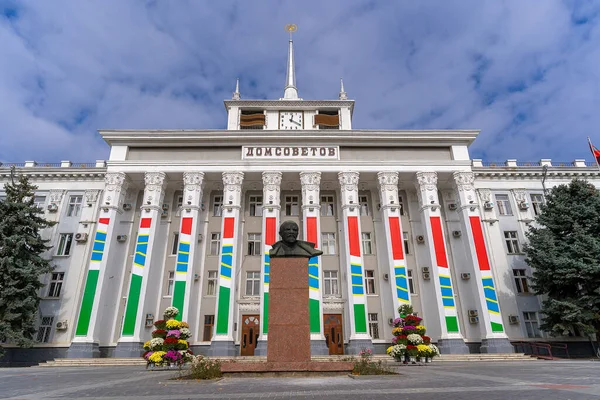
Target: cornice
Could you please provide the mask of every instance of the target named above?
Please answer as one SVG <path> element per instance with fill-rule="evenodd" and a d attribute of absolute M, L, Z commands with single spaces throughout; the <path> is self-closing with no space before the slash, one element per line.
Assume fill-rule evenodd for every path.
<path fill-rule="evenodd" d="M 28 167 L 26 168 L 18 168 L 16 173 L 25 175 L 37 181 L 52 181 L 56 180 L 65 181 L 103 181 L 107 170 L 107 167 L 91 168 L 46 168 Z M 11 178 L 10 169 L 0 169 L 0 180 L 4 181 Z"/>
<path fill-rule="evenodd" d="M 476 180 L 481 179 L 504 180 L 539 180 L 543 178 L 544 173 L 542 168 L 527 168 L 511 167 L 499 168 L 473 167 L 472 170 L 475 176 Z M 571 179 L 577 177 L 585 177 L 600 178 L 600 171 L 594 167 L 583 167 L 579 168 L 573 167 L 549 167 L 546 173 L 546 179 Z"/>
<path fill-rule="evenodd" d="M 355 102 L 354 100 L 264 100 L 251 99 L 247 100 L 225 100 L 224 104 L 226 111 L 231 107 L 254 107 L 269 110 L 279 110 L 292 108 L 299 109 L 313 109 L 319 107 L 350 107 L 351 114 L 353 113 Z"/>
<path fill-rule="evenodd" d="M 477 137 L 479 130 L 309 130 L 297 131 L 275 130 L 99 130 L 100 134 L 109 145 L 120 145 L 132 147 L 181 147 L 190 146 L 194 147 L 211 146 L 227 147 L 281 145 L 297 146 L 320 145 L 355 147 L 448 147 L 454 145 L 462 145 L 469 146 Z"/>

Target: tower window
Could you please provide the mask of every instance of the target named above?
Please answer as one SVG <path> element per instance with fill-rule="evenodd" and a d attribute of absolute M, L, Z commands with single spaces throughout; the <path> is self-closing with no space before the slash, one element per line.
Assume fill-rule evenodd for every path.
<path fill-rule="evenodd" d="M 340 127 L 339 117 L 338 110 L 319 110 L 317 115 L 315 115 L 314 120 L 314 124 L 317 129 L 339 129 Z"/>
<path fill-rule="evenodd" d="M 261 110 L 242 110 L 240 116 L 240 129 L 244 130 L 249 129 L 264 129 L 266 119 L 265 118 L 265 113 Z"/>

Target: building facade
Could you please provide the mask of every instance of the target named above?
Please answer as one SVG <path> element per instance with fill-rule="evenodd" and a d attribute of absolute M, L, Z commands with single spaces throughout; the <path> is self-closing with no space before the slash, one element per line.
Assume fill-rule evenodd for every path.
<path fill-rule="evenodd" d="M 600 175 L 596 166 L 579 159 L 571 163 L 508 161 L 496 164 L 470 159 L 468 148 L 479 131 L 389 131 L 352 129 L 353 100 L 349 100 L 342 86 L 337 100 L 304 100 L 299 98 L 294 74 L 293 43 L 289 42 L 286 84 L 280 100 L 243 100 L 238 87 L 226 104 L 227 130 L 99 130 L 111 149 L 109 160 L 88 164 L 38 164 L 32 161 L 16 165 L 39 187 L 35 197 L 48 219 L 58 223 L 42 233 L 53 247 L 47 254 L 57 268 L 44 279 L 38 334 L 39 347 L 27 350 L 11 349 L 9 362 L 66 357 L 137 357 L 166 306 L 174 305 L 182 311 L 178 317 L 190 323 L 192 349 L 208 355 L 265 355 L 268 338 L 269 280 L 269 248 L 278 238 L 278 225 L 287 219 L 299 223 L 302 238 L 315 243 L 325 254 L 309 260 L 311 342 L 313 354 L 355 354 L 366 346 L 383 354 L 391 340 L 391 321 L 398 316 L 398 307 L 408 303 L 424 318 L 429 334 L 444 353 L 512 353 L 511 342 L 553 340 L 540 330 L 540 298 L 529 289 L 530 270 L 522 252 L 525 236 L 544 200 L 544 189 L 581 177 L 600 187 Z M 10 163 L 0 167 L 0 184 L 9 180 Z M 572 337 L 560 341 L 587 342 L 588 338 Z"/>

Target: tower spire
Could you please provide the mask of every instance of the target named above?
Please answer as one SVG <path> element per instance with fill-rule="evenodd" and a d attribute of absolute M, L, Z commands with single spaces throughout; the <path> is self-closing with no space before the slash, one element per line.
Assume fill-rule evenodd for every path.
<path fill-rule="evenodd" d="M 241 96 L 240 97 L 239 86 L 239 78 L 236 78 L 236 86 L 235 91 L 232 96 L 232 99 L 235 100 L 240 100 Z"/>
<path fill-rule="evenodd" d="M 284 93 L 283 100 L 295 100 L 299 99 L 298 95 L 298 91 L 296 87 L 295 70 L 294 59 L 293 42 L 292 33 L 298 30 L 296 24 L 289 24 L 285 26 L 285 30 L 289 33 L 290 36 L 289 41 L 288 56 L 286 76 L 286 85 L 284 89 Z"/>
<path fill-rule="evenodd" d="M 340 80 L 341 86 L 339 96 L 339 100 L 347 100 L 347 94 L 344 89 L 343 79 L 341 77 Z"/>

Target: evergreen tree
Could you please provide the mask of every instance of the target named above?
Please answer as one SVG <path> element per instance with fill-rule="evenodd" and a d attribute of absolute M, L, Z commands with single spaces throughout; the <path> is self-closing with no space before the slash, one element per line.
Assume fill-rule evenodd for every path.
<path fill-rule="evenodd" d="M 585 181 L 575 179 L 568 185 L 561 185 L 554 188 L 547 194 L 545 203 L 536 219 L 539 227 L 530 229 L 527 235 L 529 242 L 525 247 L 526 260 L 533 269 L 533 289 L 539 294 L 544 296 L 542 307 L 543 319 L 542 329 L 554 335 L 567 335 L 571 333 L 596 334 L 596 343 L 600 338 L 600 191 Z"/>
<path fill-rule="evenodd" d="M 22 175 L 16 180 L 14 168 L 11 172 L 11 181 L 4 186 L 6 197 L 0 204 L 0 343 L 4 342 L 14 344 L 23 347 L 29 347 L 33 345 L 38 307 L 40 302 L 38 294 L 40 289 L 43 285 L 40 279 L 42 275 L 50 272 L 54 269 L 47 260 L 41 256 L 50 248 L 40 236 L 40 231 L 55 224 L 44 219 L 42 210 L 34 204 L 34 192 L 37 187 L 30 184 L 28 178 Z"/>

